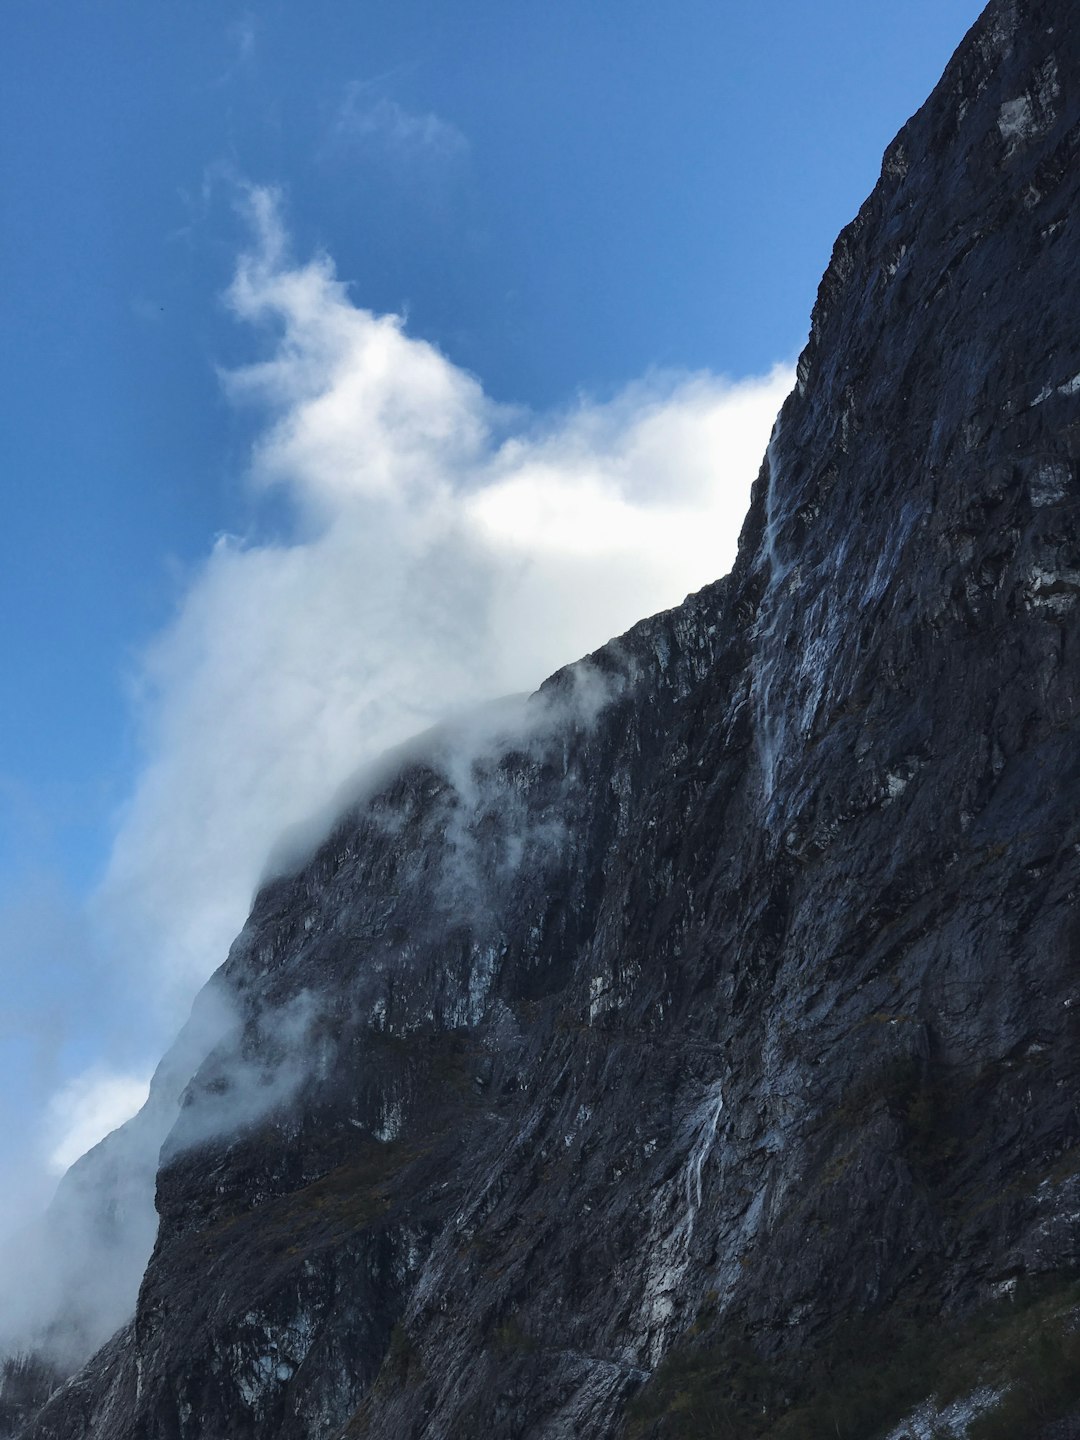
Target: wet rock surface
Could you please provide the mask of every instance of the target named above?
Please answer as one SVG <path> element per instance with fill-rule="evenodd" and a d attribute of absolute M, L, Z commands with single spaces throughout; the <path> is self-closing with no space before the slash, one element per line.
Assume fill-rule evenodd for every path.
<path fill-rule="evenodd" d="M 943 1324 L 1026 1282 L 1070 1273 L 1080 1262 L 1080 710 L 1080 243 L 1080 21 L 1068 4 L 995 0 L 962 45 L 934 94 L 888 149 L 879 185 L 838 241 L 814 311 L 813 330 L 759 476 L 733 574 L 549 680 L 534 699 L 426 738 L 379 777 L 305 866 L 266 885 L 215 984 L 239 1017 L 191 1082 L 156 1179 L 160 1230 L 133 1320 L 26 1427 L 34 1440 L 298 1440 L 302 1437 L 611 1437 L 624 1433 L 628 1403 L 686 1337 L 740 1336 L 763 1360 L 795 1364 L 841 1324 L 895 1311 Z"/>

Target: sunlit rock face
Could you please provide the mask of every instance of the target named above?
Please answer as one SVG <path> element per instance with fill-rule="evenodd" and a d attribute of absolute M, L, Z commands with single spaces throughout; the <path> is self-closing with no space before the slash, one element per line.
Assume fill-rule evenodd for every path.
<path fill-rule="evenodd" d="M 994 2 L 962 45 L 933 96 L 888 148 L 879 185 L 835 246 L 793 392 L 778 419 L 731 575 L 551 679 L 537 696 L 424 738 L 374 776 L 320 849 L 265 886 L 216 983 L 235 1008 L 235 1026 L 195 1074 L 157 1175 L 160 1229 L 134 1318 L 22 1432 L 42 1440 L 298 1440 L 302 1437 L 601 1437 L 706 1433 L 664 1396 L 665 1355 L 752 1353 L 784 1381 L 758 1397 L 779 1416 L 845 1325 L 951 1327 L 1017 1285 L 1056 1286 L 1080 1261 L 1077 1088 L 1080 1053 L 1080 244 L 1080 23 L 1070 4 Z"/>

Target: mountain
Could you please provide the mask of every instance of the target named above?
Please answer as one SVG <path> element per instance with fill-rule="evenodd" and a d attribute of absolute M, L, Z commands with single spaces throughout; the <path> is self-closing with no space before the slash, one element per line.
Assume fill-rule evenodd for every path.
<path fill-rule="evenodd" d="M 212 988 L 228 1023 L 187 1086 L 156 1175 L 159 1229 L 133 1318 L 24 1425 L 26 1440 L 435 1440 L 439 1437 L 681 1437 L 1070 1436 L 1080 1422 L 1080 1116 L 1080 236 L 1080 18 L 1067 0 L 991 0 L 928 101 L 888 148 L 877 187 L 834 247 L 793 391 L 777 421 L 730 575 L 553 677 L 537 693 L 423 737 L 373 774 L 314 853 L 281 858 Z"/>

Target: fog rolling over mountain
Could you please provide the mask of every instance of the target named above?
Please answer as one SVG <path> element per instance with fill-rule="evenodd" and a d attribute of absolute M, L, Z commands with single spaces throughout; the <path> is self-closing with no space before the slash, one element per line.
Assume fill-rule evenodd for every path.
<path fill-rule="evenodd" d="M 133 1317 L 35 1415 L 32 1375 L 9 1405 L 9 1428 L 30 1440 L 142 1440 L 684 1436 L 1057 1435 L 1078 1406 L 1080 909 L 1080 243 L 1080 20 L 1065 0 L 994 0 L 958 51 L 933 95 L 887 150 L 878 186 L 834 247 L 793 392 L 780 413 L 730 575 L 550 679 L 535 697 L 460 730 L 437 731 L 375 776 L 314 853 L 266 883 L 212 990 L 227 1024 L 187 1086 L 157 1172 L 158 1235 Z"/>

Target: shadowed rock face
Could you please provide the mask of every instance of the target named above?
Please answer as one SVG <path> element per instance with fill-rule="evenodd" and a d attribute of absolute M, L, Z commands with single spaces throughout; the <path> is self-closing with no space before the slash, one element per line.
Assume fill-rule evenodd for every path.
<path fill-rule="evenodd" d="M 550 680 L 533 700 L 427 738 L 350 813 L 300 872 L 267 884 L 215 984 L 236 1003 L 237 1024 L 192 1080 L 157 1177 L 160 1230 L 134 1318 L 23 1432 L 37 1440 L 298 1440 L 302 1437 L 610 1437 L 623 1433 L 627 1403 L 692 1329 L 704 1342 L 736 1336 L 791 1375 L 854 1316 L 948 1324 L 1022 1277 L 1056 1277 L 1080 1263 L 1080 1035 L 1080 325 L 1080 21 L 1066 0 L 994 1 L 964 42 L 934 94 L 887 151 L 879 186 L 838 241 L 814 311 L 813 330 L 759 476 L 734 573 Z M 655 1433 L 698 1433 L 667 1416 Z"/>

